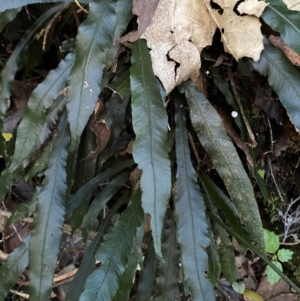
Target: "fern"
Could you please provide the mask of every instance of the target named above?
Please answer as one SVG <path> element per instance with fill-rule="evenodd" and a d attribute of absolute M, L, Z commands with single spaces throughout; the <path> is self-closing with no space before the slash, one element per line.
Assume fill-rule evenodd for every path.
<path fill-rule="evenodd" d="M 141 194 L 139 189 L 134 195 L 126 210 L 116 224 L 112 232 L 108 235 L 98 251 L 95 259 L 101 262 L 101 266 L 89 276 L 86 283 L 84 292 L 82 294 L 79 300 L 81 301 L 88 300 L 90 301 L 95 300 L 111 300 L 112 297 L 116 292 L 118 288 L 118 278 L 125 271 L 132 244 L 138 227 L 142 224 L 144 215 L 141 206 Z"/>

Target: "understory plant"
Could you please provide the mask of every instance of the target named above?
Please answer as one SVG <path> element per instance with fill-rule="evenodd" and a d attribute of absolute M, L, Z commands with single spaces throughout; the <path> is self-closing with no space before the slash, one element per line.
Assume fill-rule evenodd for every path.
<path fill-rule="evenodd" d="M 186 31 L 182 19 L 175 29 L 158 13 L 169 12 L 173 5 L 184 18 L 197 1 L 154 1 L 151 8 L 147 1 L 117 0 L 51 1 L 17 0 L 0 2 L 0 29 L 5 33 L 5 27 L 22 13 L 30 11 L 33 3 L 39 3 L 42 13 L 23 34 L 9 56 L 3 55 L 3 67 L 0 79 L 0 140 L 0 154 L 6 166 L 0 176 L 0 199 L 6 209 L 5 201 L 16 181 L 22 178 L 34 188 L 30 197 L 19 205 L 6 222 L 6 226 L 13 225 L 26 218 L 32 217 L 32 229 L 28 237 L 20 237 L 20 243 L 7 257 L 0 267 L 0 299 L 4 299 L 27 267 L 29 272 L 28 288 L 24 289 L 32 301 L 50 299 L 64 229 L 70 224 L 73 232 L 79 228 L 85 242 L 103 210 L 109 208 L 107 215 L 100 222 L 66 294 L 65 300 L 148 300 L 152 295 L 155 300 L 175 300 L 179 279 L 183 274 L 184 294 L 190 294 L 193 300 L 215 301 L 214 286 L 219 280 L 221 272 L 231 284 L 237 280 L 234 251 L 231 242 L 232 235 L 236 238 L 243 254 L 249 247 L 266 260 L 263 228 L 253 186 L 255 181 L 263 191 L 264 186 L 255 157 L 250 155 L 256 143 L 236 93 L 231 67 L 226 70 L 232 86 L 223 78 L 225 69 L 221 66 L 205 65 L 210 70 L 207 74 L 200 69 L 202 48 L 212 43 L 215 30 L 218 26 L 226 49 L 240 64 L 233 63 L 233 72 L 250 72 L 254 70 L 267 78 L 270 85 L 277 94 L 295 128 L 300 129 L 300 81 L 298 71 L 281 50 L 272 44 L 265 35 L 253 50 L 254 56 L 246 52 L 239 54 L 232 50 L 226 28 L 221 27 L 221 19 L 230 11 L 240 18 L 245 14 L 255 20 L 255 30 L 261 31 L 259 17 L 273 30 L 279 32 L 286 44 L 296 53 L 300 53 L 299 45 L 295 43 L 300 37 L 299 12 L 289 10 L 281 0 L 274 0 L 262 9 L 258 17 L 251 12 L 237 13 L 235 7 L 236 1 L 232 1 L 232 7 L 213 6 L 209 1 L 200 1 L 210 17 L 192 33 Z M 224 97 L 223 101 L 238 113 L 233 122 L 240 133 L 240 143 L 247 159 L 245 164 L 233 143 L 225 122 L 208 98 L 203 84 L 205 75 Z M 10 101 L 14 79 L 26 79 L 39 75 L 20 120 L 8 131 L 8 122 L 13 110 Z M 57 67 L 41 72 L 38 67 L 48 52 L 57 55 Z M 196 39 L 199 29 L 210 28 L 209 42 L 200 47 L 201 41 Z M 236 48 L 243 48 L 241 38 L 232 37 Z M 289 280 L 268 261 L 272 267 L 298 291 L 298 287 Z M 117 211 L 122 214 L 112 227 L 111 220 Z M 193 10 L 193 15 L 198 13 L 201 20 L 204 9 Z M 158 20 L 164 20 L 169 27 L 164 29 Z M 185 69 L 185 62 L 193 66 L 192 70 Z M 248 18 L 243 20 L 247 29 Z M 167 35 L 160 38 L 160 31 Z M 33 43 L 35 52 L 31 53 Z"/>

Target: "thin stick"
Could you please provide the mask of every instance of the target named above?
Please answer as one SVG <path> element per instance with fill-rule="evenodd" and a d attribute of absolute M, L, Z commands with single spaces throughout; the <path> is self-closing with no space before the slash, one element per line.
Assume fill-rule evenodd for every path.
<path fill-rule="evenodd" d="M 28 294 L 23 293 L 12 289 L 11 288 L 10 292 L 21 297 L 25 299 L 29 299 L 30 295 Z"/>
<path fill-rule="evenodd" d="M 243 107 L 241 102 L 240 97 L 237 91 L 236 85 L 232 74 L 231 68 L 228 66 L 227 65 L 228 74 L 231 85 L 233 91 L 238 105 L 244 122 L 248 132 L 251 142 L 251 144 L 248 143 L 248 145 L 252 147 L 256 147 L 257 145 L 256 139 L 246 117 Z"/>
<path fill-rule="evenodd" d="M 58 22 L 62 12 L 69 7 L 71 3 L 68 3 L 60 9 L 48 23 L 45 28 L 43 42 L 42 50 L 45 51 L 46 47 L 46 43 L 48 34 L 50 30 L 53 25 L 53 24 L 56 20 Z"/>
<path fill-rule="evenodd" d="M 196 170 L 198 174 L 200 169 L 201 160 L 199 156 L 193 140 L 193 138 L 190 132 L 188 134 L 188 138 L 190 143 L 196 159 L 197 163 L 197 167 Z"/>
<path fill-rule="evenodd" d="M 283 199 L 280 191 L 274 176 L 272 167 L 270 157 L 268 157 L 268 163 L 269 169 L 271 176 L 276 188 L 278 194 L 281 201 L 284 202 L 284 200 Z"/>
<path fill-rule="evenodd" d="M 74 1 L 78 7 L 82 10 L 87 14 L 88 14 L 88 11 L 84 9 L 78 1 L 79 0 L 74 0 Z"/>
<path fill-rule="evenodd" d="M 274 145 L 273 136 L 272 129 L 270 121 L 268 117 L 267 116 L 267 120 L 270 132 L 271 146 L 270 152 L 273 153 L 273 143 Z"/>

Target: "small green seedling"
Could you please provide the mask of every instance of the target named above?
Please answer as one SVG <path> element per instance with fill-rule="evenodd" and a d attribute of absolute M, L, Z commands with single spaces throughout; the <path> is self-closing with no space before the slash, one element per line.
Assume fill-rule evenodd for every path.
<path fill-rule="evenodd" d="M 283 248 L 279 250 L 280 243 L 279 242 L 279 236 L 274 233 L 274 232 L 264 229 L 264 236 L 266 252 L 270 254 L 272 257 L 272 262 L 278 269 L 282 271 L 282 266 L 281 262 L 287 262 L 292 259 L 293 252 L 287 249 Z M 269 283 L 272 285 L 276 283 L 280 280 L 281 277 L 269 266 L 267 266 L 266 272 Z"/>

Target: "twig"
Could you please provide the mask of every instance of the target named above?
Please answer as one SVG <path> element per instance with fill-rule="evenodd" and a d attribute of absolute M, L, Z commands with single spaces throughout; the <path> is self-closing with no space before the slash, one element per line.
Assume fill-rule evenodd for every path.
<path fill-rule="evenodd" d="M 270 157 L 268 157 L 268 165 L 271 176 L 274 183 L 279 197 L 282 203 L 285 201 L 283 199 L 280 191 L 274 176 L 272 167 Z"/>
<path fill-rule="evenodd" d="M 25 299 L 29 299 L 30 295 L 25 293 L 20 292 L 16 290 L 11 289 L 10 292 L 21 297 Z"/>
<path fill-rule="evenodd" d="M 197 163 L 197 167 L 196 169 L 197 173 L 199 173 L 201 162 L 201 160 L 199 156 L 193 140 L 193 138 L 190 132 L 188 134 L 188 138 L 190 143 L 196 159 Z"/>
<path fill-rule="evenodd" d="M 74 0 L 74 1 L 78 7 L 82 10 L 87 14 L 88 14 L 88 11 L 84 9 L 78 1 L 79 0 Z"/>
<path fill-rule="evenodd" d="M 236 85 L 232 74 L 231 69 L 229 66 L 227 66 L 228 74 L 232 89 L 238 105 L 244 122 L 248 132 L 249 137 L 251 141 L 251 145 L 250 143 L 249 146 L 254 147 L 258 146 L 257 145 L 257 143 L 255 137 L 251 128 L 249 124 L 246 116 L 241 102 L 240 97 L 237 91 Z"/>
<path fill-rule="evenodd" d="M 46 43 L 48 34 L 50 30 L 54 23 L 54 22 L 58 22 L 62 12 L 66 9 L 72 4 L 70 3 L 68 3 L 62 7 L 53 17 L 47 24 L 45 28 L 43 42 L 42 50 L 45 51 L 46 47 Z"/>
<path fill-rule="evenodd" d="M 284 237 L 282 243 L 283 245 L 288 237 L 293 237 L 295 241 L 293 244 L 297 244 L 300 243 L 300 241 L 297 236 L 297 234 L 290 233 L 290 229 L 293 224 L 295 224 L 300 223 L 300 205 L 297 207 L 298 208 L 291 213 L 290 214 L 290 209 L 291 211 L 293 205 L 297 203 L 300 199 L 300 197 L 299 197 L 290 202 L 284 214 L 280 211 L 279 210 L 279 215 L 280 215 L 284 223 Z"/>
<path fill-rule="evenodd" d="M 272 129 L 270 121 L 268 117 L 267 116 L 267 121 L 270 133 L 271 144 L 270 148 L 271 149 L 267 152 L 272 154 L 273 152 L 273 143 L 274 145 L 273 136 Z"/>
<path fill-rule="evenodd" d="M 60 275 L 54 277 L 54 283 L 60 282 L 66 279 L 73 277 L 76 273 L 78 269 L 74 269 L 76 270 L 73 270 L 64 274 Z"/>

